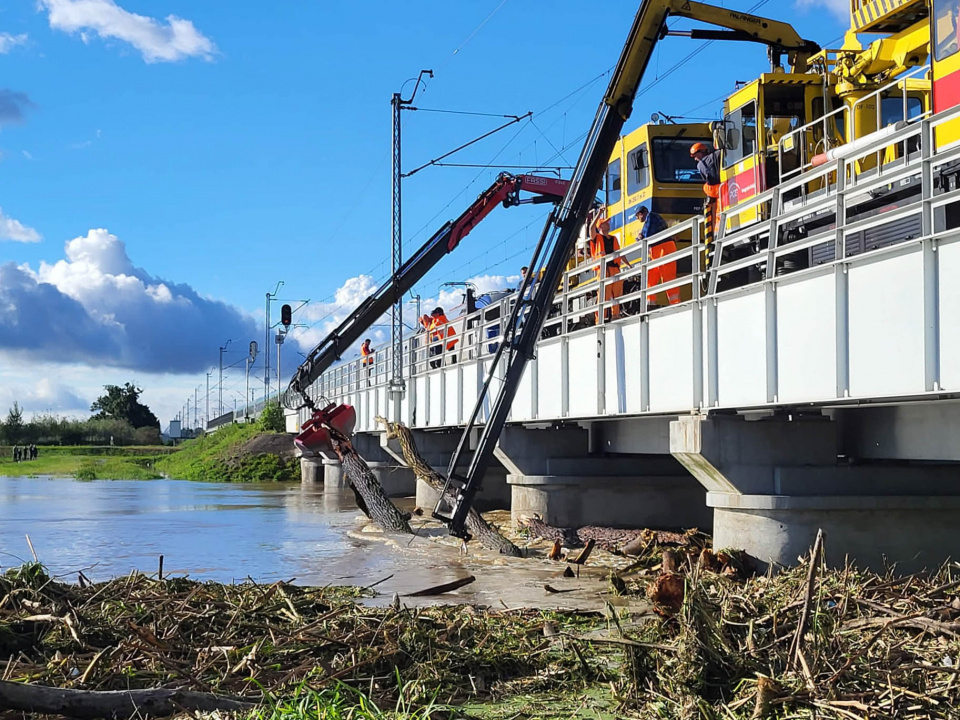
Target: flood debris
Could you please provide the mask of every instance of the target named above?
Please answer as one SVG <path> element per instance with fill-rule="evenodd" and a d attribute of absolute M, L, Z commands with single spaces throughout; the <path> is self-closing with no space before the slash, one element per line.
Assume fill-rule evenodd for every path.
<path fill-rule="evenodd" d="M 669 545 L 701 548 L 709 543 L 709 538 L 695 528 L 682 532 L 651 529 L 624 529 L 591 525 L 577 528 L 557 527 L 546 524 L 539 515 L 534 514 L 519 519 L 518 524 L 530 536 L 558 543 L 563 547 L 574 549 L 585 547 L 591 541 L 598 547 L 608 552 L 620 555 L 641 556 L 650 550 Z"/>
<path fill-rule="evenodd" d="M 459 589 L 475 582 L 476 577 L 472 575 L 449 582 L 440 584 L 418 591 L 408 594 L 407 597 L 426 597 L 439 595 Z"/>
<path fill-rule="evenodd" d="M 358 507 L 384 531 L 407 534 L 413 534 L 409 521 L 409 516 L 403 514 L 390 500 L 379 481 L 345 435 L 332 430 L 330 432 L 333 448 L 341 462 L 342 469 L 354 492 Z"/>

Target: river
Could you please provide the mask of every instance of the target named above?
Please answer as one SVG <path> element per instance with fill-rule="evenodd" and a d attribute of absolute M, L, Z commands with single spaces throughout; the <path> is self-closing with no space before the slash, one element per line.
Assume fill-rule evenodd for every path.
<path fill-rule="evenodd" d="M 214 484 L 165 479 L 149 481 L 85 481 L 45 477 L 0 477 L 0 565 L 4 570 L 33 559 L 26 535 L 49 572 L 66 581 L 76 581 L 79 570 L 92 580 L 104 580 L 136 570 L 155 576 L 160 555 L 164 555 L 164 575 L 185 575 L 195 579 L 228 582 L 250 579 L 263 583 L 285 580 L 305 585 L 376 585 L 382 600 L 474 574 L 477 582 L 441 598 L 484 605 L 595 609 L 602 606 L 606 574 L 601 568 L 584 570 L 579 578 L 559 578 L 563 565 L 545 560 L 492 557 L 481 551 L 464 555 L 450 543 L 436 542 L 443 530 L 427 527 L 414 537 L 385 538 L 378 533 L 362 532 L 365 524 L 351 494 L 324 493 L 322 487 L 297 484 Z M 545 584 L 565 592 L 548 593 Z"/>

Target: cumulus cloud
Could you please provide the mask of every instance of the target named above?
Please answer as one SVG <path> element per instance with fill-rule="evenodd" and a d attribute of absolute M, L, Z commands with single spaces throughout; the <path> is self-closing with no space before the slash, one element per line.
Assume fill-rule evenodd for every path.
<path fill-rule="evenodd" d="M 202 371 L 216 359 L 217 344 L 227 338 L 243 339 L 260 336 L 255 320 L 237 308 L 201 296 L 189 286 L 160 279 L 133 265 L 122 241 L 104 229 L 95 229 L 66 243 L 65 258 L 51 264 L 42 261 L 38 269 L 8 263 L 0 267 L 0 347 L 31 359 L 59 362 L 79 362 L 155 372 L 185 373 Z"/>
<path fill-rule="evenodd" d="M 842 20 L 847 20 L 849 17 L 849 0 L 795 0 L 795 5 L 798 9 L 805 10 L 814 10 L 822 8 L 827 10 Z"/>
<path fill-rule="evenodd" d="M 8 124 L 19 123 L 23 121 L 26 111 L 35 107 L 26 93 L 0 88 L 0 126 Z"/>
<path fill-rule="evenodd" d="M 336 291 L 331 301 L 311 304 L 304 308 L 298 321 L 307 324 L 308 328 L 295 330 L 291 337 L 296 340 L 301 350 L 306 353 L 318 344 L 367 298 L 377 290 L 378 286 L 370 275 L 361 275 L 347 279 Z M 420 299 L 420 313 L 427 313 L 437 306 L 443 307 L 449 319 L 459 316 L 464 308 L 464 292 L 462 288 L 441 288 L 435 296 Z M 482 275 L 467 280 L 476 286 L 478 294 L 516 287 L 520 276 Z M 370 337 L 375 347 L 383 347 L 390 341 L 390 313 L 377 320 L 364 337 Z M 403 315 L 406 326 L 415 326 L 417 317 L 416 304 L 410 300 L 404 304 Z M 349 359 L 359 352 L 358 347 L 344 352 L 344 358 Z"/>
<path fill-rule="evenodd" d="M 0 32 L 0 54 L 7 54 L 15 47 L 26 43 L 28 36 L 26 33 L 15 35 L 4 32 Z"/>
<path fill-rule="evenodd" d="M 43 238 L 35 229 L 25 226 L 21 222 L 9 217 L 4 214 L 2 208 L 0 208 L 0 241 L 8 240 L 16 242 L 31 243 L 38 242 Z"/>
<path fill-rule="evenodd" d="M 91 401 L 81 396 L 73 389 L 48 377 L 43 377 L 38 380 L 6 385 L 0 391 L 0 410 L 7 408 L 15 401 L 29 414 L 48 412 L 55 413 L 88 413 Z"/>
<path fill-rule="evenodd" d="M 87 41 L 87 34 L 92 32 L 104 39 L 115 39 L 128 43 L 138 50 L 147 63 L 176 61 L 191 57 L 211 58 L 217 50 L 214 43 L 197 30 L 191 21 L 170 15 L 162 22 L 150 17 L 136 14 L 123 9 L 112 0 L 39 0 L 40 6 L 48 11 L 50 28 L 70 33 L 80 33 L 83 40 Z"/>

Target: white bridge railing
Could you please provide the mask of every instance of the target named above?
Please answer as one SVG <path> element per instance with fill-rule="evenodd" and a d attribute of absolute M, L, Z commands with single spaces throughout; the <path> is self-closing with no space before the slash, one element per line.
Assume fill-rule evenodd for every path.
<path fill-rule="evenodd" d="M 512 409 L 512 421 L 547 421 L 781 406 L 831 406 L 856 401 L 936 399 L 960 393 L 960 193 L 960 147 L 934 149 L 935 128 L 960 116 L 960 107 L 931 118 L 919 118 L 897 133 L 857 149 L 856 153 L 806 171 L 720 214 L 712 267 L 708 268 L 703 218 L 691 218 L 650 239 L 635 242 L 602 259 L 576 263 L 565 273 L 534 360 L 530 362 Z M 473 407 L 518 294 L 451 321 L 455 336 L 434 340 L 423 332 L 404 343 L 405 392 L 400 418 L 415 428 L 462 425 Z M 359 359 L 330 368 L 310 389 L 311 396 L 356 405 L 359 430 L 375 430 L 374 415 L 386 413 L 392 360 L 389 349 L 376 353 L 368 366 Z M 906 156 L 858 175 L 862 160 L 895 146 L 916 148 Z M 673 239 L 677 251 L 652 260 L 650 248 Z M 622 259 L 621 273 L 609 278 L 600 268 L 613 259 Z M 760 218 L 744 228 L 730 229 L 737 217 Z M 662 268 L 676 268 L 676 278 L 662 283 Z M 616 283 L 617 297 L 607 298 L 609 284 Z"/>

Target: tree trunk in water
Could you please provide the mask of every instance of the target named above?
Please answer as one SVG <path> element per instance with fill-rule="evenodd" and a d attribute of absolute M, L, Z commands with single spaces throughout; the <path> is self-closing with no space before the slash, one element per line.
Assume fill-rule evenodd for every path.
<path fill-rule="evenodd" d="M 378 480 L 353 447 L 347 438 L 340 436 L 333 439 L 334 449 L 341 460 L 342 468 L 358 499 L 358 504 L 365 514 L 383 530 L 389 532 L 412 534 L 407 516 L 400 512 L 387 496 Z"/>
<path fill-rule="evenodd" d="M 254 703 L 242 699 L 218 696 L 213 694 L 173 689 L 154 689 L 111 691 L 84 691 L 32 685 L 14 682 L 0 681 L 0 709 L 16 710 L 38 714 L 53 714 L 77 718 L 121 718 L 153 716 L 162 717 L 189 711 L 211 712 L 218 710 L 237 712 L 249 711 L 254 707 Z"/>
<path fill-rule="evenodd" d="M 405 462 L 415 473 L 417 477 L 438 492 L 443 492 L 444 479 L 427 464 L 419 453 L 410 430 L 400 423 L 389 423 L 385 420 L 379 419 L 385 424 L 390 437 L 396 437 L 400 442 Z M 522 551 L 508 539 L 502 536 L 496 529 L 489 525 L 476 509 L 471 507 L 466 520 L 465 526 L 470 535 L 486 548 L 507 556 L 522 557 Z"/>

